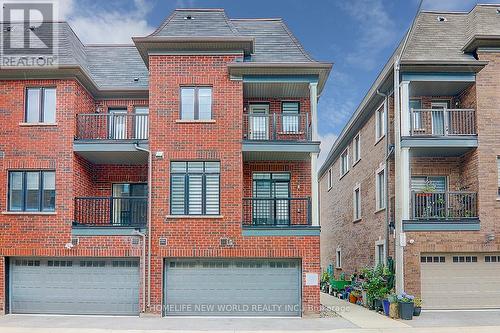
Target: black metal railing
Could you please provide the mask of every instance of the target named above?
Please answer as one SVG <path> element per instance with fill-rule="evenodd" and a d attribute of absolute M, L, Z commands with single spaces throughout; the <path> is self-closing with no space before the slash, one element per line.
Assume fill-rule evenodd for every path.
<path fill-rule="evenodd" d="M 311 203 L 310 198 L 243 198 L 243 226 L 256 227 L 282 227 L 305 226 L 311 225 Z"/>
<path fill-rule="evenodd" d="M 477 218 L 477 193 L 473 192 L 412 192 L 412 209 L 413 219 L 419 220 L 438 219 L 456 219 Z"/>
<path fill-rule="evenodd" d="M 474 109 L 450 109 L 446 108 L 438 109 L 416 109 L 410 108 L 410 135 L 413 136 L 467 136 L 476 135 L 476 113 Z"/>
<path fill-rule="evenodd" d="M 243 114 L 243 139 L 248 140 L 252 140 L 263 141 L 267 140 L 280 141 L 311 141 L 311 135 L 309 113 L 297 114 L 274 114 Z"/>
<path fill-rule="evenodd" d="M 76 121 L 76 135 L 75 139 L 80 140 L 148 140 L 148 114 L 109 113 L 99 114 L 95 114 L 77 114 Z"/>
<path fill-rule="evenodd" d="M 147 197 L 77 197 L 75 200 L 74 225 L 111 227 L 115 226 L 124 227 L 146 227 L 147 219 L 148 202 Z"/>

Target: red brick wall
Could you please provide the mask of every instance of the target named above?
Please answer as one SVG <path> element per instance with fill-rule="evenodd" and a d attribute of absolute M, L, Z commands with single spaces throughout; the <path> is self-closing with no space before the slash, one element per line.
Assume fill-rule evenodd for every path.
<path fill-rule="evenodd" d="M 2 230 L 0 234 L 0 311 L 4 311 L 4 258 L 11 256 L 69 256 L 73 257 L 84 256 L 119 257 L 126 256 L 137 257 L 141 256 L 141 244 L 133 245 L 131 236 L 81 237 L 78 245 L 69 251 L 63 246 L 70 241 L 74 207 L 74 196 L 94 195 L 94 166 L 73 153 L 73 143 L 76 126 L 76 113 L 93 113 L 95 109 L 95 102 L 85 89 L 75 80 L 20 80 L 18 81 L 0 81 L 0 121 L 3 125 L 0 135 L 0 150 L 6 156 L 0 160 L 0 223 Z M 56 214 L 7 214 L 7 195 L 8 171 L 16 169 L 52 169 L 56 171 Z M 24 120 L 25 88 L 34 86 L 56 86 L 56 126 L 28 126 L 21 124 Z M 116 169 L 98 168 L 103 183 L 110 182 L 113 178 L 106 176 L 112 172 L 113 177 L 120 178 L 120 173 L 124 173 L 122 179 L 144 179 L 144 167 L 120 167 Z"/>
<path fill-rule="evenodd" d="M 152 312 L 160 313 L 162 302 L 163 258 L 181 257 L 270 258 L 302 258 L 303 272 L 312 272 L 319 273 L 319 237 L 243 237 L 241 228 L 244 179 L 244 167 L 241 150 L 242 130 L 243 96 L 242 81 L 230 81 L 226 65 L 237 57 L 232 55 L 218 56 L 168 56 L 150 56 L 150 110 L 151 132 L 150 146 L 153 152 L 164 151 L 164 159 L 153 159 L 153 204 L 152 221 L 153 225 L 152 296 Z M 216 218 L 179 218 L 169 217 L 169 170 L 171 160 L 219 160 L 221 164 L 221 216 Z M 213 105 L 212 110 L 214 122 L 206 123 L 179 123 L 179 89 L 180 85 L 211 85 L 213 89 Z M 303 302 L 305 307 L 319 305 L 319 286 L 303 286 Z M 223 237 L 228 237 L 234 240 L 234 248 L 222 248 L 219 241 Z M 167 237 L 167 246 L 159 246 L 158 238 Z"/>

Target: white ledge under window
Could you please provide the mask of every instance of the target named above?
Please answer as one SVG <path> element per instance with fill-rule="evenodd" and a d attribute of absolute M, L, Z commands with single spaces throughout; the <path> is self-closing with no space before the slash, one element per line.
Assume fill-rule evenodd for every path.
<path fill-rule="evenodd" d="M 385 136 L 385 134 L 375 140 L 374 146 L 375 145 L 377 145 L 381 140 L 382 142 L 382 140 Z"/>
<path fill-rule="evenodd" d="M 377 213 L 384 211 L 386 208 L 387 207 L 383 207 L 381 208 L 377 208 L 374 213 L 376 214 Z"/>
<path fill-rule="evenodd" d="M 361 158 L 358 158 L 357 160 L 353 162 L 352 167 L 353 167 L 361 161 Z"/>
<path fill-rule="evenodd" d="M 55 123 L 45 123 L 41 122 L 33 123 L 22 122 L 18 124 L 20 125 L 18 126 L 36 127 L 41 127 L 48 126 L 46 127 L 56 126 L 59 124 Z"/>
<path fill-rule="evenodd" d="M 34 212 L 26 211 L 2 211 L 1 214 L 6 215 L 57 215 L 57 212 L 48 212 L 32 211 Z"/>
<path fill-rule="evenodd" d="M 217 122 L 213 119 L 206 119 L 194 120 L 182 119 L 178 119 L 177 118 L 176 123 L 201 123 L 201 124 L 205 123 L 209 123 L 209 124 Z"/>
<path fill-rule="evenodd" d="M 217 219 L 222 218 L 225 216 L 221 215 L 167 215 L 166 218 L 169 219 Z"/>

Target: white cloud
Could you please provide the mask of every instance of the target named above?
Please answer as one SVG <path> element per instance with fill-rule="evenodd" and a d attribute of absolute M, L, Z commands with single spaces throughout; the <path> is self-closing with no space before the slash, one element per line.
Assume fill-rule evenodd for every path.
<path fill-rule="evenodd" d="M 59 0 L 59 13 L 60 19 L 67 20 L 75 32 L 84 43 L 131 43 L 131 37 L 149 35 L 155 28 L 150 26 L 146 19 L 147 14 L 152 10 L 152 4 L 147 0 L 133 0 L 133 9 L 120 9 L 118 8 L 110 10 L 100 7 L 97 3 L 93 3 L 70 0 Z"/>
<path fill-rule="evenodd" d="M 368 70 L 372 70 L 378 65 L 379 53 L 385 48 L 393 45 L 395 40 L 399 35 L 399 30 L 390 14 L 388 13 L 382 0 L 351 0 L 349 1 L 343 1 L 339 3 L 340 8 L 352 18 L 359 30 L 359 35 L 354 44 L 353 51 L 346 54 L 346 61 L 351 64 L 361 67 Z"/>
<path fill-rule="evenodd" d="M 320 147 L 321 151 L 318 158 L 318 164 L 317 162 L 318 171 L 326 159 L 330 150 L 332 147 L 338 136 L 336 134 L 332 133 L 328 133 L 324 135 L 319 135 L 319 138 L 321 142 Z"/>

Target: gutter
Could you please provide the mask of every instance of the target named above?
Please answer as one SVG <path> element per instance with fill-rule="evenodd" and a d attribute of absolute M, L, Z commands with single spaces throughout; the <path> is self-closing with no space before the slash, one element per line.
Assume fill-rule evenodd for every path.
<path fill-rule="evenodd" d="M 136 142 L 134 146 L 136 150 L 146 152 L 148 153 L 148 198 L 147 225 L 148 247 L 147 273 L 147 287 L 148 291 L 147 294 L 147 308 L 149 309 L 151 305 L 151 242 L 152 244 L 151 237 L 152 232 L 151 229 L 152 225 L 151 221 L 152 211 L 151 205 L 152 199 L 152 154 L 150 150 L 141 147 Z"/>
<path fill-rule="evenodd" d="M 142 290 L 143 294 L 142 311 L 144 314 L 146 307 L 146 264 L 145 260 L 146 244 L 146 234 L 141 232 L 137 230 L 134 230 L 133 234 L 138 236 L 142 238 L 142 261 L 143 265 Z"/>

